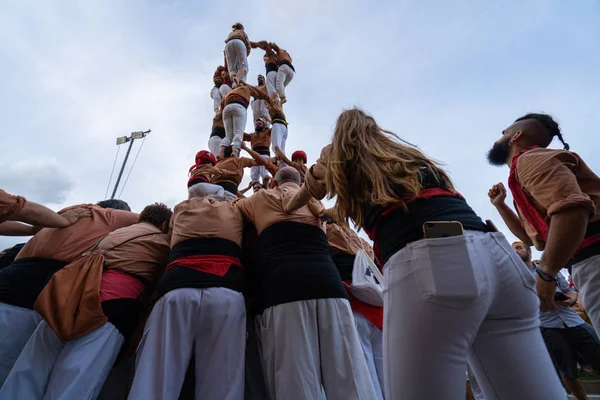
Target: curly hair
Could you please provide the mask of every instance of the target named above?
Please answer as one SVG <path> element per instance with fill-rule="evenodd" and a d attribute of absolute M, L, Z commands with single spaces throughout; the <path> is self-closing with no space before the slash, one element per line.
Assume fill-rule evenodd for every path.
<path fill-rule="evenodd" d="M 162 203 L 154 203 L 154 204 L 146 206 L 142 211 L 139 216 L 138 222 L 146 222 L 151 224 L 157 227 L 157 228 L 161 228 L 164 222 L 169 222 L 174 212 L 166 205 Z"/>

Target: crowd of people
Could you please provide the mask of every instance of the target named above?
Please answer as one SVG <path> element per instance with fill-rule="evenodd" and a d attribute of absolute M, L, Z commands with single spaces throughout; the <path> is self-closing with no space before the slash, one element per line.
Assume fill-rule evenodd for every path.
<path fill-rule="evenodd" d="M 303 150 L 286 157 L 287 123 L 282 105 L 287 102 L 285 89 L 296 74 L 289 53 L 270 41 L 250 42 L 242 24 L 234 24 L 225 46 L 225 65 L 216 69 L 212 94 L 215 115 L 207 150 L 199 151 L 189 172 L 188 197 L 173 208 L 155 202 L 136 214 L 124 201 L 115 199 L 69 207 L 57 213 L 20 196 L 0 190 L 0 235 L 34 236 L 25 243 L 3 251 L 0 257 L 0 399 L 180 399 L 465 399 L 565 399 L 565 387 L 579 399 L 587 398 L 578 377 L 578 364 L 600 369 L 600 342 L 594 330 L 571 308 L 583 305 L 594 327 L 600 324 L 600 179 L 564 142 L 558 124 L 547 114 L 527 114 L 510 125 L 488 153 L 489 164 L 510 167 L 508 185 L 514 199 L 514 209 L 505 203 L 506 188 L 496 183 L 487 194 L 509 229 L 521 241 L 510 244 L 490 220 L 483 220 L 469 205 L 437 162 L 383 128 L 363 110 L 352 108 L 339 114 L 331 142 L 309 169 Z M 248 56 L 254 47 L 265 51 L 266 78 L 260 74 L 257 86 L 248 85 Z M 357 265 L 368 265 L 365 279 L 384 290 L 371 301 L 358 295 Z M 255 133 L 243 133 L 251 104 Z M 350 223 L 369 234 L 373 247 L 350 228 Z M 560 271 L 569 264 L 575 285 L 569 285 Z M 532 245 L 544 254 L 537 265 L 530 259 Z M 246 168 L 251 168 L 251 184 L 239 189 Z M 563 143 L 565 150 L 548 149 L 555 136 Z M 328 196 L 336 202 L 327 210 L 321 200 Z M 383 283 L 376 280 L 377 268 L 383 272 Z M 252 158 L 240 157 L 244 149 Z"/>

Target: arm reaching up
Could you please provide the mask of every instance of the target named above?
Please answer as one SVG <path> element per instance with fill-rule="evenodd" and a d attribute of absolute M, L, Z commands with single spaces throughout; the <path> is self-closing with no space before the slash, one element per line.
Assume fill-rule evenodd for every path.
<path fill-rule="evenodd" d="M 488 192 L 488 196 L 492 204 L 498 211 L 500 215 L 511 232 L 524 243 L 532 247 L 533 242 L 524 229 L 518 216 L 505 202 L 507 194 L 505 187 L 502 183 L 498 183 L 491 188 Z"/>

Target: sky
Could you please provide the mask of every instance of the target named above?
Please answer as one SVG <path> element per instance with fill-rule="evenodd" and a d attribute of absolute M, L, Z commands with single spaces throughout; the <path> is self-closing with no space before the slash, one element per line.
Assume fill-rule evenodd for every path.
<path fill-rule="evenodd" d="M 289 123 L 288 152 L 305 149 L 312 164 L 331 137 L 337 116 L 345 107 L 360 106 L 373 116 L 383 128 L 391 130 L 443 164 L 457 188 L 482 219 L 490 219 L 513 240 L 486 195 L 493 183 L 507 182 L 508 169 L 488 166 L 485 153 L 513 120 L 529 112 L 550 112 L 560 124 L 566 141 L 596 172 L 600 172 L 600 141 L 596 138 L 600 125 L 600 3 L 594 0 L 567 2 L 556 0 L 500 1 L 427 1 L 407 0 L 372 2 L 354 0 L 244 1 L 226 8 L 218 2 L 89 0 L 40 2 L 31 0 L 8 0 L 0 3 L 0 120 L 2 127 L 0 150 L 0 188 L 57 210 L 73 204 L 96 202 L 105 198 L 117 149 L 115 138 L 151 128 L 120 197 L 138 212 L 146 205 L 159 201 L 173 206 L 186 198 L 187 172 L 196 152 L 207 147 L 213 116 L 211 93 L 213 72 L 223 59 L 224 40 L 234 22 L 242 22 L 251 40 L 270 40 L 291 53 L 297 74 L 288 87 L 285 111 Z M 255 49 L 249 57 L 251 83 L 264 71 L 263 52 Z M 135 141 L 124 180 L 143 141 Z M 0 238 L 0 248 L 24 241 L 20 238 Z M 120 146 L 117 168 L 125 155 L 126 146 Z M 249 182 L 249 170 L 241 186 Z"/>

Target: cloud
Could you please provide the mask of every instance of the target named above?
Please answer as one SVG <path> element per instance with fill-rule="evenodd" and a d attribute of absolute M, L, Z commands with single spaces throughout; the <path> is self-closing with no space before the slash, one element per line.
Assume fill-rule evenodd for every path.
<path fill-rule="evenodd" d="M 75 187 L 75 183 L 55 158 L 48 158 L 37 160 L 26 160 L 10 164 L 0 164 L 0 181 L 2 184 L 2 188 L 9 192 L 23 196 L 33 201 L 41 203 L 60 204 L 64 203 L 68 197 L 71 190 Z"/>

